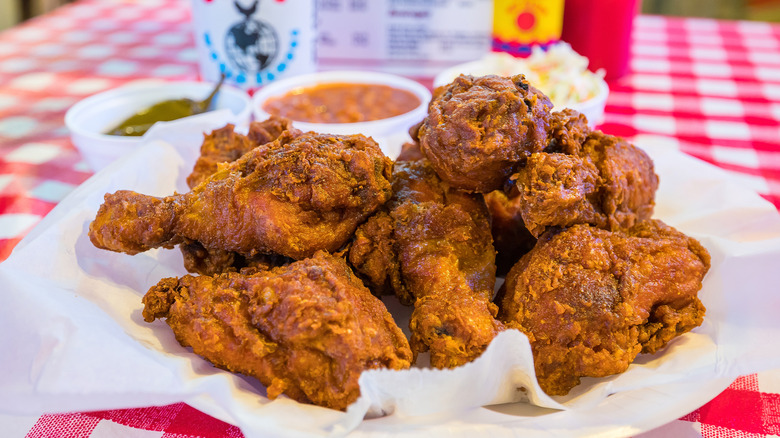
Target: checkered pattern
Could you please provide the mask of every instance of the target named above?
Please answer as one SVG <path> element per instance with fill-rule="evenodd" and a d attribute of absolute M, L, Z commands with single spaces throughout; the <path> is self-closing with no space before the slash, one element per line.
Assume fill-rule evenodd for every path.
<path fill-rule="evenodd" d="M 0 33 L 0 260 L 4 260 L 18 241 L 71 190 L 92 174 L 70 141 L 64 123 L 64 114 L 71 105 L 89 95 L 149 76 L 173 80 L 198 78 L 197 56 L 192 36 L 188 2 L 173 0 L 155 0 L 143 2 L 84 1 L 57 9 L 52 13 Z"/>
<path fill-rule="evenodd" d="M 677 144 L 680 150 L 735 173 L 746 184 L 780 208 L 780 26 L 765 23 L 722 21 L 698 19 L 676 19 L 642 16 L 636 22 L 632 51 L 631 74 L 610 86 L 610 94 L 606 110 L 606 123 L 601 127 L 605 132 L 628 137 L 651 135 L 667 137 Z"/>
<path fill-rule="evenodd" d="M 73 188 L 90 176 L 89 169 L 70 142 L 62 119 L 68 107 L 83 97 L 136 79 L 149 76 L 173 80 L 198 78 L 196 55 L 190 30 L 188 2 L 181 0 L 128 1 L 82 0 L 0 34 L 0 260 L 4 260 L 17 242 Z M 643 16 L 636 19 L 630 75 L 612 84 L 603 131 L 647 142 L 660 138 L 686 152 L 728 170 L 780 208 L 780 26 L 761 23 L 666 18 Z M 201 413 L 182 403 L 169 406 L 35 417 L 0 416 L 0 428 L 4 436 L 53 437 L 241 437 L 239 429 Z M 757 437 L 780 436 L 780 370 L 742 377 L 707 405 L 642 437 Z"/>

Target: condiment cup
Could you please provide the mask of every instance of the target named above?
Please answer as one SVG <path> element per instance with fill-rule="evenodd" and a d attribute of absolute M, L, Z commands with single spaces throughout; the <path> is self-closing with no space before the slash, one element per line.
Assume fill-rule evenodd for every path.
<path fill-rule="evenodd" d="M 213 89 L 215 84 L 205 82 L 187 81 L 170 82 L 154 81 L 139 81 L 90 96 L 76 103 L 66 113 L 65 122 L 70 132 L 72 141 L 93 171 L 98 171 L 143 142 L 145 136 L 133 137 L 104 134 L 134 114 L 162 101 L 173 99 L 188 98 L 195 100 L 205 99 Z M 223 84 L 211 105 L 210 111 L 228 109 L 233 113 L 235 126 L 247 126 L 251 116 L 251 98 L 246 92 Z M 176 123 L 176 121 L 158 123 Z"/>
<path fill-rule="evenodd" d="M 328 71 L 292 77 L 272 83 L 260 89 L 254 94 L 252 105 L 255 120 L 266 120 L 270 115 L 263 108 L 263 104 L 270 98 L 280 97 L 294 90 L 332 83 L 379 84 L 409 91 L 419 98 L 420 104 L 409 112 L 396 116 L 373 121 L 350 123 L 313 123 L 293 120 L 293 126 L 300 130 L 343 135 L 360 134 L 372 137 L 378 142 L 385 155 L 392 158 L 398 157 L 402 143 L 409 140 L 408 129 L 413 125 L 423 120 L 427 114 L 427 107 L 432 95 L 428 88 L 413 80 L 396 75 L 365 71 Z"/>

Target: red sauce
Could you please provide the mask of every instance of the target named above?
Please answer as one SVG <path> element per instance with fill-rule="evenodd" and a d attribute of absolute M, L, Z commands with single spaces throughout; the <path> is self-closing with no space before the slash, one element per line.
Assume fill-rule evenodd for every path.
<path fill-rule="evenodd" d="M 378 120 L 396 116 L 409 112 L 420 105 L 421 101 L 416 95 L 408 91 L 379 84 L 328 83 L 294 90 L 280 97 L 272 98 L 263 104 L 263 108 L 267 113 L 288 118 L 292 120 L 315 123 L 351 123 Z"/>

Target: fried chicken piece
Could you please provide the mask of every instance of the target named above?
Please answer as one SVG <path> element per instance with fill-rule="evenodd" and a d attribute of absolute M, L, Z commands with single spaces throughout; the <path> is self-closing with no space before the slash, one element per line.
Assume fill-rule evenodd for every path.
<path fill-rule="evenodd" d="M 363 370 L 379 368 L 405 369 L 410 367 L 412 355 L 406 338 L 380 300 L 374 297 L 353 274 L 343 259 L 319 251 L 311 258 L 255 275 L 228 273 L 215 276 L 188 276 L 163 279 L 144 296 L 144 320 L 150 322 L 164 317 L 181 345 L 192 347 L 193 351 L 218 367 L 257 378 L 267 389 L 268 398 L 274 399 L 282 393 L 297 401 L 343 410 L 360 396 L 358 380 Z"/>
<path fill-rule="evenodd" d="M 544 94 L 530 85 L 522 74 L 511 77 L 488 76 L 479 77 L 461 75 L 446 87 L 437 90 L 429 106 L 429 112 L 418 133 L 422 150 L 442 179 L 456 188 L 484 193 L 502 188 L 508 177 L 517 171 L 522 161 L 532 153 L 541 151 L 547 144 L 548 119 L 552 104 Z"/>
<path fill-rule="evenodd" d="M 565 395 L 585 377 L 601 377 L 623 372 L 639 353 L 654 353 L 663 347 L 673 338 L 701 325 L 706 310 L 697 295 L 710 264 L 709 254 L 697 241 L 658 221 L 643 222 L 626 231 L 608 231 L 585 225 L 576 225 L 567 229 L 551 229 L 540 237 L 536 246 L 513 267 L 506 279 L 499 317 L 510 328 L 517 328 L 528 336 L 533 350 L 536 374 L 542 389 L 550 395 Z"/>
<path fill-rule="evenodd" d="M 611 230 L 630 227 L 639 222 L 650 218 L 655 204 L 654 199 L 659 182 L 652 161 L 645 152 L 621 138 L 595 131 L 589 133 L 576 155 L 541 152 L 532 154 L 521 169 L 509 179 L 516 185 L 512 197 L 516 196 L 523 220 L 532 235 L 538 236 L 549 226 L 563 227 L 584 223 Z M 567 144 L 575 145 L 576 141 Z"/>
<path fill-rule="evenodd" d="M 510 198 L 503 191 L 494 191 L 483 195 L 491 218 L 491 229 L 494 246 L 496 250 L 496 263 L 497 267 L 496 274 L 500 276 L 505 276 L 511 268 L 523 255 L 531 250 L 536 243 L 536 239 L 528 230 L 523 222 L 521 210 L 518 201 L 518 197 Z"/>
<path fill-rule="evenodd" d="M 283 136 L 271 143 L 255 148 L 238 160 L 223 167 L 189 193 L 158 198 L 125 191 L 107 194 L 88 232 L 95 247 L 132 254 L 158 247 L 169 248 L 183 241 L 196 241 L 206 249 L 232 251 L 249 258 L 262 254 L 278 254 L 299 260 L 310 256 L 318 250 L 336 251 L 351 238 L 357 226 L 387 201 L 391 195 L 390 179 L 392 162 L 384 156 L 376 142 L 361 135 L 343 136 L 320 134 L 310 132 L 287 141 Z"/>
<path fill-rule="evenodd" d="M 393 291 L 402 303 L 416 306 L 411 318 L 412 348 L 415 354 L 430 350 L 430 365 L 440 368 L 462 365 L 478 357 L 503 326 L 495 318 L 497 307 L 491 303 L 495 282 L 495 252 L 493 248 L 488 215 L 481 195 L 462 192 L 443 183 L 427 160 L 407 162 L 396 162 L 393 177 L 393 196 L 386 206 L 388 211 L 376 214 L 358 229 L 349 254 L 349 261 L 374 289 L 382 292 Z"/>
<path fill-rule="evenodd" d="M 193 188 L 204 181 L 216 172 L 220 163 L 233 162 L 257 146 L 271 142 L 280 137 L 284 132 L 288 132 L 291 138 L 300 135 L 300 131 L 293 128 L 290 120 L 282 117 L 272 116 L 264 121 L 252 122 L 249 127 L 249 133 L 245 136 L 234 132 L 234 125 L 230 124 L 222 128 L 213 131 L 204 137 L 199 157 L 195 164 L 192 172 L 187 179 L 188 187 Z"/>
<path fill-rule="evenodd" d="M 415 298 L 410 324 L 412 350 L 416 353 L 430 351 L 430 364 L 435 368 L 455 367 L 469 362 L 479 357 L 499 331 L 503 330 L 503 325 L 495 319 L 497 308 L 492 302 L 495 282 L 495 257 L 486 210 L 476 212 L 459 201 L 450 198 L 447 203 L 423 203 L 405 202 L 391 212 L 395 225 L 395 237 L 399 251 L 399 263 L 406 288 Z"/>

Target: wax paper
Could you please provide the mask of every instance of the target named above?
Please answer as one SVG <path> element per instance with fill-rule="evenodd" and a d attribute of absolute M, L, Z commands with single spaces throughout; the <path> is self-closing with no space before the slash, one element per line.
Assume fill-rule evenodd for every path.
<path fill-rule="evenodd" d="M 139 148 L 96 174 L 64 199 L 16 248 L 0 268 L 0 349 L 3 371 L 0 375 L 0 412 L 20 415 L 151 406 L 182 401 L 240 427 L 247 436 L 317 437 L 322 436 L 474 436 L 485 432 L 493 436 L 542 436 L 550 433 L 569 436 L 630 435 L 683 415 L 709 400 L 737 376 L 780 366 L 780 318 L 775 317 L 780 305 L 780 217 L 774 207 L 751 191 L 734 183 L 727 173 L 682 154 L 660 141 L 646 145 L 662 182 L 657 195 L 656 217 L 700 240 L 712 255 L 712 267 L 699 294 L 708 310 L 702 326 L 678 338 L 654 355 L 641 355 L 625 373 L 607 378 L 587 378 L 566 397 L 551 398 L 541 392 L 534 377 L 530 347 L 525 336 L 513 330 L 500 334 L 480 358 L 455 370 L 434 370 L 421 365 L 406 371 L 366 371 L 361 377 L 361 397 L 345 412 L 300 404 L 283 396 L 271 401 L 259 381 L 220 370 L 178 344 L 165 322 L 144 323 L 141 315 L 143 294 L 161 278 L 184 275 L 180 252 L 161 249 L 132 256 L 95 249 L 86 234 L 105 193 L 126 189 L 157 196 L 186 191 L 185 179 L 192 168 L 204 132 L 219 126 L 220 120 L 201 120 L 170 126 Z M 408 322 L 408 310 L 389 298 L 385 301 L 402 327 Z"/>

